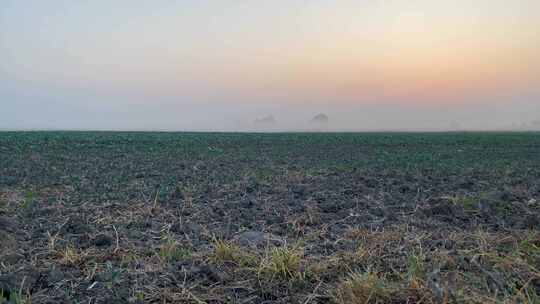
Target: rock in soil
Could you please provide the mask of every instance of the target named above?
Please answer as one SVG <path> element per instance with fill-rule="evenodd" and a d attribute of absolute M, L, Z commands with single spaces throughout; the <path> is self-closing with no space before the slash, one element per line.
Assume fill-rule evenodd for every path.
<path fill-rule="evenodd" d="M 93 244 L 98 247 L 104 247 L 112 245 L 113 241 L 112 237 L 109 236 L 105 234 L 100 234 L 96 236 L 93 241 Z"/>

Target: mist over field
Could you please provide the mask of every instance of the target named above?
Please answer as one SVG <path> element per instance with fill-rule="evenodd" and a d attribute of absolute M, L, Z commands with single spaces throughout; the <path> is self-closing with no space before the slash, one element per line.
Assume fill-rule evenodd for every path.
<path fill-rule="evenodd" d="M 97 98 L 90 96 L 66 97 L 59 101 L 58 97 L 38 96 L 29 99 L 13 93 L 12 97 L 4 97 L 3 100 L 18 100 L 3 105 L 0 122 L 0 129 L 28 129 L 121 130 L 206 131 L 382 131 L 386 130 L 409 131 L 482 130 L 539 130 L 540 103 L 533 103 L 519 100 L 511 103 L 504 102 L 475 105 L 439 105 L 427 106 L 384 103 L 354 105 L 350 104 L 320 103 L 292 105 L 283 102 L 253 103 L 229 103 L 160 101 L 155 99 L 149 99 L 153 102 L 131 102 L 139 98 L 134 97 L 128 101 L 118 102 L 118 98 Z M 315 124 L 310 120 L 319 113 L 325 113 L 329 118 L 327 123 Z M 273 117 L 275 121 L 264 123 L 257 122 L 267 117 Z M 96 103 L 92 100 L 112 100 L 117 102 Z"/>
<path fill-rule="evenodd" d="M 507 1 L 464 1 L 443 3 L 424 0 L 406 1 L 344 1 L 337 3 L 326 1 L 291 1 L 261 4 L 223 1 L 193 1 L 148 3 L 121 1 L 112 5 L 107 1 L 76 2 L 58 1 L 52 2 L 4 0 L 0 12 L 0 129 L 185 130 L 245 131 L 328 130 L 516 130 L 537 129 L 540 116 L 540 29 L 539 2 L 531 0 Z M 330 117 L 326 125 L 313 124 L 309 121 L 320 112 Z M 256 123 L 258 118 L 273 116 L 273 123 Z"/>

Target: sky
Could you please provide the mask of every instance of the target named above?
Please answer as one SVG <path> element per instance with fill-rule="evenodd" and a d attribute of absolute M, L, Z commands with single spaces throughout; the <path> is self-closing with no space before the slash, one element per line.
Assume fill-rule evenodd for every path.
<path fill-rule="evenodd" d="M 421 0 L 283 0 L 263 1 L 241 0 L 187 0 L 181 1 L 103 0 L 81 1 L 59 0 L 2 0 L 0 10 L 0 129 L 174 130 L 201 131 L 303 130 L 418 130 L 540 128 L 540 0 L 463 0 L 443 1 Z M 309 122 L 320 112 L 330 117 L 326 125 Z M 272 123 L 255 123 L 269 116 L 275 117 Z"/>

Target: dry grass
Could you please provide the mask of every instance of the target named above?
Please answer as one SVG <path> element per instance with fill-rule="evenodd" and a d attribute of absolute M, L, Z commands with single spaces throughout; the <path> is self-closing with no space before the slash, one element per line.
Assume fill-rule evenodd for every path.
<path fill-rule="evenodd" d="M 212 259 L 216 262 L 220 263 L 231 262 L 236 262 L 238 258 L 240 249 L 233 244 L 229 242 L 222 240 L 215 239 L 213 243 L 213 247 L 214 249 Z"/>
<path fill-rule="evenodd" d="M 390 301 L 392 292 L 386 284 L 387 283 L 376 274 L 372 272 L 361 273 L 354 272 L 349 275 L 337 288 L 333 296 L 335 301 L 340 304 L 355 304 L 378 303 L 387 303 Z"/>
<path fill-rule="evenodd" d="M 89 253 L 86 251 L 82 251 L 75 248 L 71 246 L 68 246 L 63 249 L 59 250 L 56 251 L 56 254 L 59 260 L 60 264 L 67 266 L 78 266 L 84 263 Z"/>
<path fill-rule="evenodd" d="M 164 244 L 159 247 L 158 252 L 158 256 L 162 262 L 167 263 L 178 261 L 187 258 L 191 256 L 191 252 L 190 250 L 179 245 L 176 241 L 171 238 L 167 238 Z"/>
<path fill-rule="evenodd" d="M 287 280 L 300 280 L 304 279 L 305 273 L 302 267 L 303 252 L 301 248 L 295 247 L 284 246 L 270 249 L 270 254 L 262 261 L 261 266 L 262 272 L 267 274 L 274 278 L 276 277 Z"/>
<path fill-rule="evenodd" d="M 111 142 L 104 142 L 103 151 L 83 143 L 83 153 L 63 152 L 62 158 L 44 157 L 43 167 L 27 165 L 25 157 L 9 171 L 26 182 L 0 190 L 0 224 L 7 228 L 3 243 L 9 250 L 0 251 L 0 279 L 9 280 L 9 286 L 19 286 L 23 277 L 36 274 L 23 290 L 9 290 L 18 303 L 60 303 L 69 301 L 111 303 L 117 301 L 135 303 L 401 303 L 540 303 L 540 233 L 533 227 L 517 228 L 522 216 L 538 215 L 540 206 L 526 201 L 537 198 L 537 170 L 512 173 L 526 182 L 524 193 L 510 193 L 523 212 L 511 214 L 485 214 L 476 211 L 480 205 L 475 187 L 495 188 L 503 185 L 497 177 L 479 172 L 463 176 L 474 185 L 464 191 L 451 176 L 426 173 L 419 175 L 389 170 L 335 170 L 327 164 L 320 170 L 311 168 L 319 164 L 316 158 L 303 158 L 304 148 L 282 158 L 270 142 L 266 143 L 251 158 L 231 146 L 235 153 L 216 158 L 217 149 L 209 160 L 192 148 L 192 141 L 179 145 L 175 135 L 173 150 L 160 154 L 164 141 L 152 148 L 154 161 L 149 161 L 146 143 L 138 148 L 126 144 L 112 150 Z M 256 246 L 244 246 L 234 236 L 245 231 L 265 232 L 276 237 Z M 57 181 L 67 186 L 42 187 L 42 182 L 49 185 L 51 171 L 43 170 L 39 179 L 26 174 L 37 168 L 46 168 L 53 163 L 60 170 Z M 346 163 L 350 153 L 330 155 L 318 145 L 312 150 L 331 163 Z M 98 245 L 95 235 L 109 235 L 110 241 Z M 284 153 L 295 145 L 282 146 Z M 445 214 L 447 210 L 457 213 L 452 217 Z M 27 188 L 34 192 L 25 196 Z M 431 210 L 440 205 L 442 210 Z"/>

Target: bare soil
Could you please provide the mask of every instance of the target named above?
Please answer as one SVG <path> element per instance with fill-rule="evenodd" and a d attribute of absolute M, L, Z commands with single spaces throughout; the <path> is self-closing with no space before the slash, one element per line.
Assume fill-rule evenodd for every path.
<path fill-rule="evenodd" d="M 216 133 L 0 132 L 0 303 L 422 303 L 540 303 L 540 135 L 536 133 L 347 134 L 222 134 Z"/>

